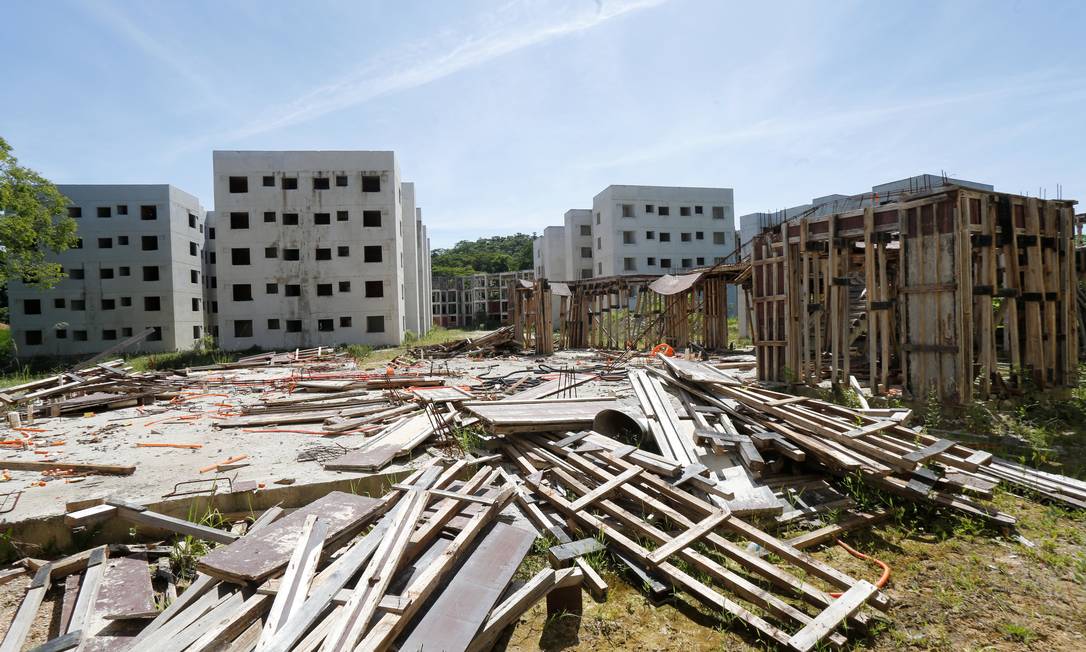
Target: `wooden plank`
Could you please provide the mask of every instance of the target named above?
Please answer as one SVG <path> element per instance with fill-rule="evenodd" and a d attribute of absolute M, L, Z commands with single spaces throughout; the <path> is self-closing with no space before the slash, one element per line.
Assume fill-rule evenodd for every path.
<path fill-rule="evenodd" d="M 503 630 L 519 618 L 521 614 L 546 595 L 551 590 L 573 586 L 581 581 L 582 573 L 578 567 L 560 570 L 544 569 L 534 576 L 519 589 L 496 606 L 491 612 L 475 637 L 467 647 L 467 652 L 483 652 L 490 649 Z"/>
<path fill-rule="evenodd" d="M 356 589 L 329 631 L 322 649 L 326 652 L 350 652 L 363 636 L 403 556 L 412 535 L 431 497 L 426 490 L 411 492 L 393 514 L 390 532 L 384 537 L 373 558 L 358 581 Z"/>
<path fill-rule="evenodd" d="M 36 620 L 38 610 L 50 586 L 51 565 L 47 564 L 39 569 L 32 580 L 24 597 L 10 624 L 0 645 L 0 652 L 20 652 L 31 627 Z"/>
<path fill-rule="evenodd" d="M 65 578 L 65 584 L 58 627 L 56 627 L 56 631 L 61 632 L 68 632 L 75 603 L 77 600 L 82 577 L 81 574 L 72 574 Z"/>
<path fill-rule="evenodd" d="M 800 652 L 806 652 L 814 647 L 845 619 L 857 611 L 877 590 L 873 584 L 860 580 L 800 631 L 791 637 L 788 642 L 789 647 Z"/>
<path fill-rule="evenodd" d="M 708 534 L 730 516 L 728 512 L 718 510 L 670 541 L 659 547 L 648 556 L 648 561 L 654 565 L 658 565 L 677 552 L 693 544 Z"/>
<path fill-rule="evenodd" d="M 387 516 L 375 525 L 365 536 L 354 543 L 317 577 L 323 581 L 315 582 L 307 599 L 278 630 L 272 639 L 266 643 L 263 652 L 288 652 L 293 649 L 319 619 L 330 609 L 333 599 L 358 572 L 365 563 L 369 560 L 388 531 L 391 521 L 391 517 Z M 330 626 L 335 618 L 329 617 L 322 621 Z"/>
<path fill-rule="evenodd" d="M 82 642 L 83 636 L 83 631 L 77 630 L 52 639 L 36 647 L 32 648 L 29 652 L 62 652 L 79 647 Z"/>
<path fill-rule="evenodd" d="M 934 443 L 907 454 L 902 458 L 912 462 L 921 463 L 946 451 L 955 445 L 955 442 L 947 439 L 940 439 Z"/>
<path fill-rule="evenodd" d="M 146 555 L 134 555 L 132 556 L 111 558 L 106 563 L 94 611 L 100 613 L 105 620 L 140 619 L 156 617 L 159 612 L 156 606 Z"/>
<path fill-rule="evenodd" d="M 201 620 L 199 629 L 200 635 L 190 646 L 183 648 L 186 652 L 209 652 L 213 650 L 219 650 L 227 643 L 246 630 L 254 619 L 260 617 L 270 606 L 273 600 L 271 596 L 257 594 L 247 595 L 242 603 L 232 610 L 225 610 L 218 618 L 209 616 Z"/>
<path fill-rule="evenodd" d="M 105 475 L 131 475 L 136 471 L 136 466 L 111 465 L 84 463 L 9 460 L 0 460 L 0 469 L 35 471 L 41 471 L 54 469 L 71 471 L 79 473 L 87 473 Z"/>
<path fill-rule="evenodd" d="M 542 432 L 565 429 L 576 430 L 590 427 L 595 416 L 602 410 L 619 408 L 617 400 L 594 398 L 587 400 L 568 399 L 556 400 L 537 400 L 526 403 L 499 401 L 479 404 L 475 403 L 464 403 L 464 408 L 487 423 L 490 427 L 500 430 L 514 428 L 526 432 L 531 431 Z"/>
<path fill-rule="evenodd" d="M 873 422 L 857 428 L 842 433 L 844 437 L 855 438 L 865 436 L 890 428 L 900 425 L 897 421 L 887 419 Z"/>
<path fill-rule="evenodd" d="M 105 545 L 94 549 L 87 563 L 87 568 L 84 574 L 79 593 L 68 626 L 68 632 L 86 629 L 90 621 L 101 583 L 103 568 L 109 550 Z"/>
<path fill-rule="evenodd" d="M 350 452 L 324 464 L 325 470 L 346 471 L 375 471 L 387 465 L 400 454 L 400 446 L 396 445 L 368 446 L 368 447 Z"/>
<path fill-rule="evenodd" d="M 104 503 L 65 514 L 65 523 L 70 526 L 74 527 L 92 524 L 115 515 L 117 508 Z"/>
<path fill-rule="evenodd" d="M 382 504 L 381 500 L 336 491 L 329 494 L 299 509 L 268 527 L 249 534 L 229 545 L 216 548 L 199 560 L 197 568 L 200 572 L 232 582 L 252 582 L 264 579 L 286 566 L 299 538 L 300 529 L 308 515 L 315 514 L 328 523 L 328 541 L 345 539 L 357 534 L 370 518 L 375 516 Z"/>
<path fill-rule="evenodd" d="M 152 621 L 144 628 L 132 643 L 133 649 L 138 649 L 138 645 L 149 638 L 178 615 L 209 593 L 219 583 L 218 579 L 198 572 L 195 579 L 189 586 L 177 599 L 173 601 Z M 277 519 L 283 512 L 282 508 L 276 506 L 266 510 L 257 518 L 249 529 L 249 534 L 253 534 L 265 528 Z"/>
<path fill-rule="evenodd" d="M 412 580 L 401 594 L 409 597 L 410 602 L 402 614 L 384 614 L 362 640 L 362 649 L 381 649 L 390 644 L 423 606 L 475 539 L 513 497 L 514 490 L 513 486 L 503 486 L 495 497 L 495 503 L 484 508 L 474 516 L 469 521 L 450 544 L 443 550 L 440 558 L 431 564 Z"/>
<path fill-rule="evenodd" d="M 125 520 L 152 527 L 192 536 L 214 542 L 228 544 L 233 542 L 239 537 L 230 532 L 213 528 L 170 516 L 157 513 L 149 510 L 144 506 L 117 498 L 109 498 L 106 503 L 117 508 L 117 516 Z"/>
<path fill-rule="evenodd" d="M 268 615 L 265 621 L 257 648 L 257 652 L 262 652 L 282 624 L 296 608 L 305 601 L 327 533 L 327 524 L 314 514 L 309 514 L 305 519 L 296 545 L 280 583 L 280 588 L 274 599 Z"/>
<path fill-rule="evenodd" d="M 605 545 L 595 538 L 585 538 L 576 541 L 572 541 L 554 546 L 548 549 L 548 558 L 553 567 L 563 567 L 568 566 L 571 561 L 578 557 L 605 549 Z"/>
<path fill-rule="evenodd" d="M 483 538 L 398 647 L 405 652 L 417 650 L 462 650 L 467 648 L 527 553 L 536 537 L 536 533 L 514 526 L 498 522 Z"/>
<path fill-rule="evenodd" d="M 627 470 L 578 499 L 573 504 L 573 510 L 581 510 L 603 497 L 608 495 L 612 492 L 619 486 L 641 474 L 641 467 L 634 467 Z"/>

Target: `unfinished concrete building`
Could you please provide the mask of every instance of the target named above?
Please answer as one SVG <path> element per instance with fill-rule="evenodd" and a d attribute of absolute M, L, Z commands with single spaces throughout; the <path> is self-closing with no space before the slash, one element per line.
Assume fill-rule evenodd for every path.
<path fill-rule="evenodd" d="M 534 280 L 531 269 L 511 272 L 484 273 L 455 277 L 435 277 L 432 295 L 433 324 L 445 327 L 476 328 L 495 327 L 509 323 L 510 318 L 509 289 L 515 282 Z"/>
<path fill-rule="evenodd" d="M 155 331 L 144 340 L 125 349 L 129 351 L 159 352 L 190 348 L 205 335 L 202 277 L 202 257 L 204 237 L 204 212 L 197 198 L 168 184 L 149 185 L 58 185 L 59 191 L 71 200 L 68 214 L 77 221 L 79 244 L 52 259 L 62 265 L 67 277 L 49 291 L 31 287 L 13 279 L 8 286 L 11 325 L 17 353 L 21 358 L 38 355 L 86 355 L 103 351 L 150 328 Z"/>
<path fill-rule="evenodd" d="M 420 321 L 418 333 L 420 337 L 429 332 L 434 322 L 433 317 L 433 308 L 431 300 L 432 286 L 432 277 L 430 243 L 427 229 L 422 220 L 422 209 L 416 206 L 415 210 L 416 228 L 416 246 L 418 250 L 418 276 L 420 285 L 416 298 L 420 317 Z"/>
<path fill-rule="evenodd" d="M 592 278 L 595 268 L 594 264 L 592 226 L 592 209 L 570 209 L 564 214 L 565 266 L 565 272 L 563 277 L 555 280 L 571 280 Z"/>
<path fill-rule="evenodd" d="M 417 233 L 405 234 L 404 197 L 396 155 L 389 151 L 215 151 L 214 180 L 217 222 L 215 248 L 217 260 L 219 337 L 223 349 L 259 348 L 274 349 L 357 343 L 389 346 L 402 341 L 417 302 L 408 301 L 406 286 L 418 272 L 416 252 L 410 265 L 404 247 L 417 248 Z M 409 223 L 417 230 L 417 219 Z"/>
<path fill-rule="evenodd" d="M 729 188 L 708 188 L 610 185 L 593 198 L 593 255 L 595 266 L 594 277 L 606 277 L 625 274 L 667 274 L 737 260 L 733 191 Z"/>

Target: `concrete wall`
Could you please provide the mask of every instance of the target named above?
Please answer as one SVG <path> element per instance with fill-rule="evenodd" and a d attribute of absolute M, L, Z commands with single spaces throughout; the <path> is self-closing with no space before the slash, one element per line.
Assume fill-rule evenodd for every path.
<path fill-rule="evenodd" d="M 213 153 L 215 198 L 217 218 L 216 241 L 220 342 L 224 349 L 243 349 L 255 346 L 268 349 L 288 349 L 346 343 L 388 345 L 401 343 L 406 325 L 400 176 L 395 154 L 389 151 L 303 151 L 287 152 L 217 151 Z M 249 250 L 249 265 L 237 265 L 232 261 L 232 250 Z M 364 211 L 379 211 L 380 226 L 363 226 Z M 246 192 L 231 192 L 230 177 L 246 178 Z M 252 300 L 234 300 L 234 287 L 250 287 Z M 376 247 L 380 254 L 380 262 L 365 262 L 364 247 Z M 234 214 L 248 214 L 248 228 L 233 228 Z M 379 178 L 379 190 L 362 190 L 365 178 Z M 382 297 L 366 296 L 368 281 L 381 290 Z M 328 189 L 316 190 L 314 178 L 328 179 Z M 317 260 L 319 250 L 331 249 L 331 260 Z M 329 224 L 315 224 L 317 214 L 330 214 Z M 284 214 L 297 215 L 297 225 L 284 224 Z M 300 286 L 298 296 L 287 296 L 287 285 Z M 318 290 L 331 284 L 332 296 L 318 296 Z M 297 189 L 287 189 L 283 180 L 296 179 Z M 297 250 L 298 260 L 286 259 L 291 250 Z M 339 186 L 337 177 L 346 177 L 346 186 Z M 346 220 L 339 219 L 339 212 L 346 211 Z M 245 334 L 251 323 L 252 336 Z M 348 247 L 342 256 L 339 247 Z"/>
<path fill-rule="evenodd" d="M 566 236 L 564 226 L 550 226 L 545 228 L 542 236 L 537 237 L 533 243 L 533 251 L 535 256 L 534 273 L 537 278 L 545 278 L 551 281 L 562 281 L 569 280 L 566 276 L 567 267 L 566 262 L 567 253 L 565 249 Z"/>
<path fill-rule="evenodd" d="M 404 245 L 402 255 L 402 266 L 404 270 L 405 318 L 406 329 L 420 335 L 419 288 L 419 270 L 418 262 L 416 207 L 414 183 L 404 182 L 401 186 L 401 220 Z"/>
<path fill-rule="evenodd" d="M 8 284 L 11 325 L 18 355 L 89 355 L 102 351 L 151 326 L 161 329 L 161 336 L 132 347 L 127 351 L 159 352 L 188 349 L 204 335 L 202 264 L 205 214 L 197 198 L 167 184 L 155 185 L 59 185 L 59 189 L 82 215 L 76 219 L 82 246 L 51 258 L 72 275 L 50 290 L 44 291 L 13 281 Z M 39 303 L 41 314 L 26 314 L 26 301 Z M 157 268 L 157 280 L 144 280 L 144 268 Z M 141 219 L 143 207 L 153 207 L 155 219 Z M 156 249 L 144 250 L 143 238 L 153 242 Z M 158 309 L 147 310 L 150 305 L 157 297 Z M 41 344 L 29 344 L 40 336 Z M 100 209 L 109 216 L 99 217 Z"/>
<path fill-rule="evenodd" d="M 734 254 L 736 248 L 733 190 L 728 188 L 703 188 L 611 185 L 593 198 L 593 250 L 596 276 L 677 273 L 688 269 L 712 264 Z"/>
<path fill-rule="evenodd" d="M 417 308 L 419 312 L 419 328 L 418 333 L 420 337 L 429 332 L 433 324 L 433 319 L 431 297 L 432 279 L 430 267 L 430 256 L 429 241 L 426 228 L 422 221 L 422 209 L 416 206 L 415 211 L 416 228 L 417 272 L 419 287 L 416 296 Z"/>
<path fill-rule="evenodd" d="M 592 209 L 570 209 L 564 214 L 565 262 L 565 280 L 577 280 L 583 278 L 590 278 L 595 272 L 593 235 L 592 237 L 593 214 Z"/>

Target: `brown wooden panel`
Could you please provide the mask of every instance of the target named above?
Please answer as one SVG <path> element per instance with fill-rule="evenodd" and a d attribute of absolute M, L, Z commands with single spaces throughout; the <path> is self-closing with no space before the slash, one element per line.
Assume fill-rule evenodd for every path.
<path fill-rule="evenodd" d="M 313 513 L 329 524 L 326 541 L 340 540 L 356 535 L 381 506 L 382 500 L 340 492 L 333 492 L 256 532 L 250 533 L 231 544 L 216 548 L 198 562 L 198 571 L 225 580 L 240 583 L 262 580 L 285 567 L 296 544 L 306 517 Z"/>
<path fill-rule="evenodd" d="M 493 607 L 536 538 L 536 533 L 514 526 L 498 522 L 486 535 L 434 602 L 430 605 L 414 628 L 398 647 L 403 652 L 430 650 L 462 650 L 466 648 Z"/>

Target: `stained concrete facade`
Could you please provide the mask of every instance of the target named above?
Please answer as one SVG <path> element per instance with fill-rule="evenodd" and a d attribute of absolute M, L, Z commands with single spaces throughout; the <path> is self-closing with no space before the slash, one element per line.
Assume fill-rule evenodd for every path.
<path fill-rule="evenodd" d="M 598 193 L 593 200 L 593 237 L 594 275 L 603 277 L 624 274 L 655 274 L 676 273 L 736 257 L 736 241 L 733 191 L 729 188 L 709 188 L 613 185 Z"/>
<path fill-rule="evenodd" d="M 419 308 L 419 286 L 420 276 L 415 194 L 414 183 L 404 182 L 401 185 L 401 228 L 404 245 L 402 249 L 400 263 L 405 275 L 403 284 L 404 292 L 405 325 L 407 330 L 418 335 L 422 318 Z"/>
<path fill-rule="evenodd" d="M 434 322 L 433 308 L 431 297 L 433 281 L 432 277 L 430 243 L 426 227 L 422 220 L 422 209 L 417 206 L 415 210 L 416 220 L 416 245 L 419 251 L 418 258 L 420 287 L 417 298 L 421 323 L 419 333 L 420 337 L 429 332 Z"/>
<path fill-rule="evenodd" d="M 233 350 L 258 346 L 269 350 L 349 343 L 399 345 L 408 327 L 402 185 L 396 155 L 390 151 L 217 151 L 213 153 L 215 198 L 219 341 L 224 349 Z M 414 236 L 405 240 L 412 248 L 418 241 Z"/>
<path fill-rule="evenodd" d="M 92 355 L 150 327 L 157 329 L 150 339 L 128 348 L 127 352 L 160 352 L 189 349 L 205 335 L 203 279 L 204 210 L 196 197 L 168 184 L 150 185 L 58 185 L 58 190 L 72 201 L 68 213 L 75 218 L 81 245 L 51 258 L 65 269 L 67 277 L 51 290 L 40 290 L 12 280 L 8 286 L 11 328 L 17 353 L 21 358 L 37 355 Z"/>

